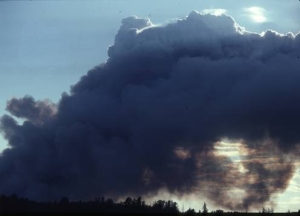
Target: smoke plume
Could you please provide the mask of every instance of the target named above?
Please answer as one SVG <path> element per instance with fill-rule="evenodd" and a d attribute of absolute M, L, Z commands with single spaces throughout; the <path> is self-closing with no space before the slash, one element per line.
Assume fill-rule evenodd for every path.
<path fill-rule="evenodd" d="M 69 94 L 63 93 L 59 102 L 55 105 L 48 101 L 36 101 L 28 96 L 19 99 L 13 98 L 7 103 L 7 109 L 12 115 L 4 115 L 1 120 L 1 131 L 11 147 L 3 151 L 0 160 L 0 194 L 15 194 L 38 200 L 52 200 L 67 196 L 72 199 L 90 199 L 101 194 L 117 197 L 133 194 L 140 195 L 155 194 L 161 189 L 178 194 L 203 193 L 218 205 L 230 209 L 248 209 L 259 206 L 272 200 L 272 196 L 285 190 L 294 172 L 294 161 L 299 153 L 300 133 L 299 129 L 300 115 L 300 72 L 300 34 L 294 35 L 290 33 L 283 35 L 269 29 L 261 34 L 248 32 L 227 15 L 216 16 L 209 14 L 204 15 L 193 11 L 186 18 L 164 26 L 156 26 L 148 19 L 129 17 L 124 19 L 113 44 L 108 50 L 109 57 L 106 62 L 92 69 L 73 86 Z M 229 157 L 217 153 L 216 145 L 226 139 L 240 146 L 240 160 L 238 164 Z M 17 124 L 15 117 L 26 119 L 22 125 Z"/>

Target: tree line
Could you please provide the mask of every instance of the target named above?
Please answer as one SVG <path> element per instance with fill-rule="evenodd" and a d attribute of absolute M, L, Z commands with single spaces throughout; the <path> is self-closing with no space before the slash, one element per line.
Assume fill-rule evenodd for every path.
<path fill-rule="evenodd" d="M 66 212 L 83 213 L 88 212 L 111 213 L 169 213 L 179 215 L 208 215 L 239 214 L 239 212 L 225 212 L 220 209 L 213 211 L 209 212 L 206 203 L 204 203 L 202 209 L 197 212 L 194 209 L 190 208 L 188 210 L 180 212 L 179 210 L 178 203 L 171 200 L 160 200 L 154 201 L 151 205 L 147 204 L 141 197 L 135 198 L 128 197 L 123 201 L 118 202 L 114 202 L 111 198 L 100 197 L 96 197 L 93 201 L 70 201 L 67 197 L 63 197 L 60 201 L 46 202 L 38 202 L 14 195 L 10 196 L 0 195 L 0 213 L 19 212 L 58 212 L 62 213 Z M 265 215 L 268 214 L 273 214 L 274 210 L 273 208 L 269 209 L 265 209 L 263 206 L 261 213 L 257 213 Z M 288 212 L 287 214 L 300 215 L 300 211 L 292 213 Z"/>
<path fill-rule="evenodd" d="M 78 213 L 91 212 L 133 212 L 142 213 L 146 212 L 153 213 L 179 213 L 178 204 L 170 200 L 165 201 L 163 200 L 157 200 L 151 205 L 146 204 L 141 197 L 135 198 L 128 197 L 123 201 L 117 203 L 113 201 L 113 199 L 102 197 L 97 197 L 92 201 L 70 201 L 67 197 L 63 197 L 60 201 L 48 202 L 39 202 L 30 200 L 26 198 L 20 198 L 15 195 L 10 196 L 6 196 L 2 195 L 0 198 L 0 213 L 13 212 L 74 212 Z"/>

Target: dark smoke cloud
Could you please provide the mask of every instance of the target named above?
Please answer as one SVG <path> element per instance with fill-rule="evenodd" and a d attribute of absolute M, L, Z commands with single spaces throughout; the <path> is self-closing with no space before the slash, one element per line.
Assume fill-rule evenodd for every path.
<path fill-rule="evenodd" d="M 261 35 L 245 31 L 229 16 L 202 15 L 192 11 L 187 18 L 165 26 L 154 26 L 149 20 L 135 17 L 125 18 L 112 46 L 108 48 L 109 59 L 104 63 L 92 69 L 73 86 L 70 94 L 63 94 L 59 103 L 54 106 L 50 102 L 36 101 L 30 97 L 9 100 L 7 109 L 13 116 L 27 119 L 21 126 L 11 116 L 5 115 L 1 120 L 2 132 L 12 148 L 5 150 L 0 158 L 0 194 L 16 194 L 39 200 L 52 200 L 67 196 L 73 199 L 88 199 L 101 195 L 117 197 L 132 194 L 140 195 L 155 194 L 162 188 L 172 193 L 185 194 L 203 192 L 219 205 L 232 209 L 248 209 L 272 200 L 272 195 L 285 190 L 294 170 L 292 158 L 299 154 L 300 88 L 299 58 L 300 52 L 300 34 L 294 35 L 290 33 L 283 35 L 270 30 Z M 215 154 L 214 145 L 224 138 L 243 143 L 244 156 L 242 162 L 243 172 L 227 157 Z M 241 199 L 237 200 L 230 195 L 235 188 L 241 191 Z"/>
<path fill-rule="evenodd" d="M 56 108 L 54 104 L 50 101 L 49 100 L 39 101 L 35 101 L 33 97 L 27 96 L 23 97 L 25 98 L 18 99 L 14 98 L 9 101 L 8 101 L 6 109 L 13 115 L 16 117 L 20 118 L 24 118 L 32 122 L 37 124 L 41 124 L 45 122 L 52 117 L 55 113 Z"/>

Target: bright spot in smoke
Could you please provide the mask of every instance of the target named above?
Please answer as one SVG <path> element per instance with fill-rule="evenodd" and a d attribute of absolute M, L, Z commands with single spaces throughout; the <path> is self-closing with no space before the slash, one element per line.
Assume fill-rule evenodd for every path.
<path fill-rule="evenodd" d="M 187 159 L 191 157 L 190 151 L 188 150 L 186 150 L 181 147 L 178 147 L 174 149 L 174 153 L 176 157 L 183 160 Z"/>
<path fill-rule="evenodd" d="M 300 198 L 300 162 L 298 161 L 299 162 L 295 162 L 296 170 L 297 170 L 294 175 L 292 179 L 290 180 L 289 185 L 285 191 L 285 192 L 279 195 L 277 199 L 277 202 L 278 206 L 276 210 L 279 212 L 285 212 L 289 210 L 290 209 L 286 209 L 286 206 L 290 206 L 288 207 L 292 209 L 291 210 L 297 209 L 299 208 Z"/>
<path fill-rule="evenodd" d="M 242 163 L 242 161 L 241 157 L 244 156 L 241 150 L 244 146 L 242 143 L 234 143 L 229 141 L 223 140 L 214 144 L 214 150 L 215 154 L 220 155 L 226 156 L 227 157 L 234 163 L 238 166 L 238 168 L 239 172 L 244 173 L 245 171 L 245 169 Z"/>
<path fill-rule="evenodd" d="M 226 13 L 226 10 L 224 9 L 206 9 L 202 10 L 203 15 L 204 14 L 209 14 L 207 13 L 217 16 L 219 16 Z"/>
<path fill-rule="evenodd" d="M 250 17 L 254 22 L 261 23 L 266 22 L 267 19 L 264 14 L 265 13 L 265 9 L 260 7 L 249 7 L 244 9 L 246 13 L 246 15 Z"/>

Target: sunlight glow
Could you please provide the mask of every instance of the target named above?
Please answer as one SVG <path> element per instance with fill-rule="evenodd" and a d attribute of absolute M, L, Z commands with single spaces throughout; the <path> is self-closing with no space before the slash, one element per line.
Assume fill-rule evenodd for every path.
<path fill-rule="evenodd" d="M 224 141 L 219 142 L 215 143 L 214 147 L 216 155 L 222 155 L 227 157 L 238 166 L 238 168 L 239 172 L 243 173 L 246 171 L 244 167 L 241 162 L 241 157 L 244 156 L 241 150 L 243 148 L 243 144 L 241 143 L 233 143 L 224 140 Z"/>
<path fill-rule="evenodd" d="M 265 167 L 272 166 L 275 164 L 280 164 L 278 157 L 270 157 L 264 156 L 264 154 L 260 155 L 254 154 L 250 152 L 250 148 L 245 151 L 246 146 L 241 142 L 232 142 L 226 139 L 219 142 L 215 143 L 214 148 L 214 154 L 227 157 L 236 164 L 240 173 L 245 173 L 248 171 L 244 167 L 242 162 L 250 159 L 245 157 L 248 155 L 249 157 L 249 153 L 252 155 L 250 160 L 257 160 L 264 161 Z M 275 208 L 276 212 L 286 212 L 290 210 L 293 211 L 297 210 L 300 202 L 300 161 L 294 161 L 294 163 L 296 170 L 292 178 L 289 182 L 288 187 L 282 192 L 284 193 L 279 193 L 272 198 L 268 204 L 272 204 Z M 243 197 L 243 189 L 237 188 L 230 191 L 230 195 L 234 198 L 236 196 Z M 256 175 L 248 175 L 248 183 L 255 182 Z M 291 209 L 285 209 L 287 205 Z M 258 211 L 260 209 L 255 209 Z"/>
<path fill-rule="evenodd" d="M 250 8 L 246 8 L 243 10 L 247 13 L 245 14 L 250 17 L 252 21 L 259 23 L 262 23 L 267 21 L 267 18 L 265 16 L 265 9 L 260 7 L 248 7 Z"/>
<path fill-rule="evenodd" d="M 217 16 L 221 16 L 221 15 L 226 13 L 227 12 L 226 9 L 205 9 L 201 11 L 203 14 L 209 14 L 207 13 Z"/>
<path fill-rule="evenodd" d="M 299 209 L 300 197 L 300 163 L 298 162 L 295 163 L 296 169 L 296 171 L 292 179 L 291 179 L 288 187 L 284 193 L 280 194 L 279 195 L 277 199 L 278 211 L 281 212 L 286 212 L 289 210 L 295 210 Z M 290 209 L 285 209 L 286 206 L 289 206 Z"/>

